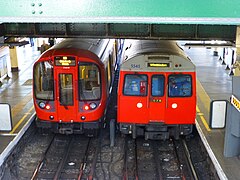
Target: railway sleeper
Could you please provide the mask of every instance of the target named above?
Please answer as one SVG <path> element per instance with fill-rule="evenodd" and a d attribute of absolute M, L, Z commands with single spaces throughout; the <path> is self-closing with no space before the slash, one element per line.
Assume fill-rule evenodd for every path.
<path fill-rule="evenodd" d="M 166 140 L 170 138 L 179 139 L 179 136 L 182 135 L 188 135 L 192 133 L 192 125 L 187 124 L 181 125 L 172 125 L 152 124 L 146 125 L 140 124 L 120 124 L 120 127 L 119 127 L 122 134 L 132 134 L 132 137 L 135 138 L 138 136 L 144 136 L 144 137 L 146 140 L 150 139 L 155 140 Z"/>

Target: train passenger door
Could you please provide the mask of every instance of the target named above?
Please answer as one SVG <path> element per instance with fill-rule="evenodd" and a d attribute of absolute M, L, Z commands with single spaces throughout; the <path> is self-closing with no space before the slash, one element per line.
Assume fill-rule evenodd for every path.
<path fill-rule="evenodd" d="M 60 69 L 61 70 L 56 70 L 57 86 L 57 104 L 58 120 L 64 122 L 75 122 L 73 121 L 77 119 L 77 106 L 74 100 L 77 98 L 75 96 L 76 94 L 74 90 L 75 88 L 76 90 L 76 84 L 74 80 L 76 77 L 75 71 L 71 69 L 67 69 L 67 71 Z"/>
<path fill-rule="evenodd" d="M 150 83 L 149 102 L 149 123 L 157 123 L 164 122 L 165 118 L 166 105 L 165 88 L 165 76 L 162 74 L 154 74 L 151 76 Z"/>

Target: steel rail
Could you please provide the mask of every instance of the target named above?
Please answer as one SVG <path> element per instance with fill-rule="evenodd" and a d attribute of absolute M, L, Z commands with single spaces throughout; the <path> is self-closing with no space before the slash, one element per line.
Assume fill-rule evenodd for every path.
<path fill-rule="evenodd" d="M 85 150 L 84 155 L 82 159 L 82 162 L 79 169 L 79 174 L 77 179 L 80 180 L 81 180 L 82 176 L 83 176 L 83 172 L 86 166 L 87 162 L 88 155 L 90 144 L 92 138 L 89 138 L 86 149 Z"/>
<path fill-rule="evenodd" d="M 189 151 L 185 140 L 183 138 L 182 140 L 183 145 L 184 149 L 184 152 L 186 157 L 188 161 L 188 163 L 190 167 L 192 174 L 195 180 L 198 180 L 198 177 L 193 164 L 191 158 L 190 152 Z"/>
<path fill-rule="evenodd" d="M 45 151 L 38 164 L 36 168 L 33 173 L 32 178 L 31 176 L 31 180 L 36 180 L 38 174 L 40 169 L 41 169 L 41 168 L 43 164 L 46 159 L 46 156 L 52 144 L 53 143 L 56 136 L 55 134 L 52 138 L 52 139 L 49 144 L 49 145 Z"/>

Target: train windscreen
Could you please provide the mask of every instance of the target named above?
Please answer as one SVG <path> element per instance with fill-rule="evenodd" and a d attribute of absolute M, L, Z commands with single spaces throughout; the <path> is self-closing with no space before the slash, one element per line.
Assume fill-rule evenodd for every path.
<path fill-rule="evenodd" d="M 124 84 L 124 89 L 123 91 L 124 95 L 139 96 L 146 96 L 147 94 L 147 77 L 146 75 L 142 75 L 128 74 L 129 75 L 125 75 Z"/>
<path fill-rule="evenodd" d="M 79 68 L 79 94 L 80 100 L 96 100 L 101 98 L 101 82 L 100 73 L 99 69 L 96 64 L 92 63 L 80 63 Z"/>
<path fill-rule="evenodd" d="M 170 75 L 168 79 L 169 85 L 168 89 L 168 93 L 169 97 L 188 97 L 192 96 L 192 79 L 190 75 Z"/>
<path fill-rule="evenodd" d="M 53 100 L 54 98 L 54 88 L 53 71 L 53 67 L 49 62 L 45 61 L 44 62 L 40 62 L 35 65 L 34 72 L 34 92 L 35 96 L 37 99 L 48 100 Z"/>

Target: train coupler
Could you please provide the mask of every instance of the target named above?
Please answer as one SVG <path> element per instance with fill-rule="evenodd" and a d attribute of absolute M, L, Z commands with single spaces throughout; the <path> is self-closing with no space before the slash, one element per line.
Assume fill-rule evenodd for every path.
<path fill-rule="evenodd" d="M 59 128 L 59 133 L 62 134 L 67 134 L 65 135 L 73 134 L 73 129 L 71 128 Z"/>
<path fill-rule="evenodd" d="M 164 140 L 169 139 L 169 132 L 145 132 L 145 140 L 151 139 L 152 140 Z"/>

